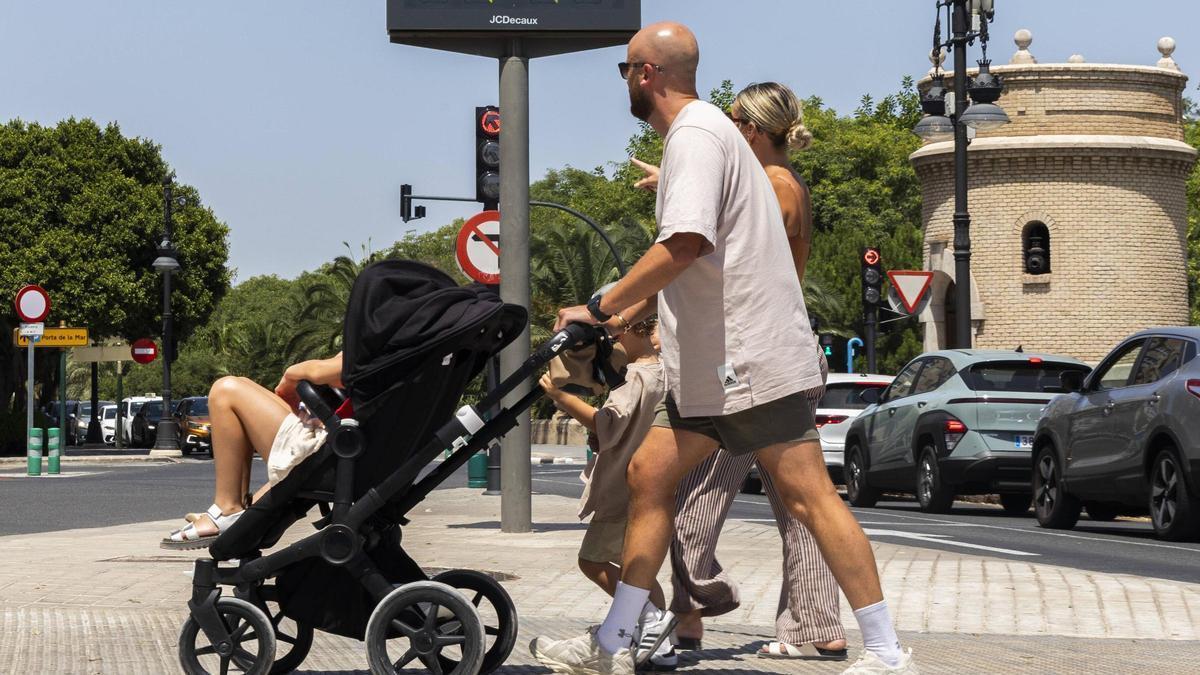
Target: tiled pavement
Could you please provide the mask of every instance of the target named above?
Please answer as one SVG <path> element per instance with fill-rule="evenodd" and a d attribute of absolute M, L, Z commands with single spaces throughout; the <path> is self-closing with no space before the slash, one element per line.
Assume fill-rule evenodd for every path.
<path fill-rule="evenodd" d="M 906 644 L 916 649 L 923 672 L 1174 672 L 1194 666 L 1200 654 L 1200 585 L 1093 572 L 1023 562 L 874 543 L 885 591 Z M 156 541 L 178 521 L 168 521 L 0 538 L 0 673 L 156 673 L 176 671 L 175 643 L 185 612 L 191 555 L 159 550 Z M 583 528 L 573 519 L 573 500 L 547 495 L 534 496 L 535 531 L 524 535 L 498 533 L 498 499 L 480 497 L 476 490 L 440 490 L 418 507 L 405 531 L 405 546 L 419 563 L 432 567 L 469 567 L 515 575 L 504 584 L 517 603 L 523 634 L 505 672 L 544 672 L 530 667 L 525 645 L 533 634 L 570 635 L 602 617 L 607 599 L 575 570 L 574 557 Z M 754 643 L 769 638 L 779 583 L 779 543 L 773 525 L 731 520 L 723 535 L 718 555 L 742 587 L 743 607 L 725 616 L 709 634 L 702 660 L 685 659 L 686 670 L 698 672 L 839 672 L 838 664 L 769 661 L 745 656 Z M 305 667 L 330 672 L 354 672 L 366 665 L 362 644 L 321 635 Z M 290 537 L 306 534 L 303 522 Z M 847 627 L 855 624 L 843 605 Z"/>

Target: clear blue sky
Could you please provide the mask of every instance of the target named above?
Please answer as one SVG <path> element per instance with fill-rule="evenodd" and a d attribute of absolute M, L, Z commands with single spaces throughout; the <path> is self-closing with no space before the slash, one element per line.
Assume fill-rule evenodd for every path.
<path fill-rule="evenodd" d="M 498 102 L 495 60 L 394 45 L 387 41 L 384 0 L 126 1 L 60 0 L 36 2 L 5 0 L 0 33 L 0 116 L 51 124 L 71 116 L 118 122 L 125 133 L 155 140 L 182 180 L 198 187 L 205 202 L 231 227 L 231 260 L 240 280 L 267 272 L 290 278 L 343 252 L 341 241 L 384 248 L 410 228 L 430 229 L 472 212 L 471 205 L 429 205 L 430 218 L 405 225 L 398 218 L 398 185 L 408 181 L 424 194 L 473 195 L 473 139 L 469 130 L 474 106 Z M 933 0 L 812 1 L 808 0 L 643 0 L 643 20 L 677 19 L 692 26 L 701 44 L 700 86 L 703 92 L 729 78 L 737 85 L 779 79 L 804 96 L 816 94 L 842 112 L 853 109 L 864 92 L 879 97 L 895 90 L 903 76 L 925 73 L 933 20 Z M 1200 5 L 1194 0 L 1127 1 L 998 0 L 991 55 L 996 63 L 1006 63 L 1015 49 L 1010 36 L 1021 26 L 1034 31 L 1033 53 L 1043 62 L 1059 62 L 1078 52 L 1089 61 L 1152 65 L 1157 60 L 1156 39 L 1171 34 L 1179 43 L 1175 57 L 1186 73 L 1200 74 Z M 535 60 L 531 65 L 532 176 L 566 165 L 589 168 L 622 159 L 626 141 L 635 128 L 615 65 L 625 55 L 622 47 Z M 1193 80 L 1187 93 L 1200 99 Z"/>

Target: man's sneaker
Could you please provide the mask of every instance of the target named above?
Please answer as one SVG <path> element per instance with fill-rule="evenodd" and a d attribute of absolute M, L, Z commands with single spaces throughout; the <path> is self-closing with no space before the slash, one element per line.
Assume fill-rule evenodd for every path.
<path fill-rule="evenodd" d="M 900 663 L 895 667 L 890 667 L 874 653 L 864 649 L 854 664 L 844 671 L 842 675 L 918 675 L 919 671 L 913 661 L 912 649 L 902 652 Z"/>
<path fill-rule="evenodd" d="M 660 613 L 658 620 L 647 620 L 639 624 L 635 632 L 635 663 L 639 666 L 643 665 L 659 648 L 667 639 L 674 629 L 678 621 L 677 617 L 668 610 Z"/>
<path fill-rule="evenodd" d="M 600 646 L 595 636 L 598 626 L 593 626 L 582 636 L 564 640 L 552 640 L 545 637 L 536 637 L 530 644 L 530 652 L 540 662 L 555 672 L 570 675 L 634 675 L 633 653 L 628 649 L 622 648 L 615 654 L 609 654 Z"/>
<path fill-rule="evenodd" d="M 678 666 L 678 658 L 674 646 L 667 639 L 659 648 L 646 662 L 637 667 L 639 671 L 662 672 L 674 671 Z"/>

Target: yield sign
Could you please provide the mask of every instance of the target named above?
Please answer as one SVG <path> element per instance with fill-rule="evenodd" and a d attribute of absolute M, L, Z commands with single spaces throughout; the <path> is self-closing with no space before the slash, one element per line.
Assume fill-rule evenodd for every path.
<path fill-rule="evenodd" d="M 912 271 L 894 270 L 887 272 L 892 288 L 897 294 L 906 313 L 911 315 L 915 313 L 925 295 L 929 290 L 934 273 L 927 271 Z"/>
<path fill-rule="evenodd" d="M 456 243 L 456 259 L 464 274 L 477 282 L 489 285 L 496 285 L 500 284 L 499 263 L 499 221 L 500 215 L 498 211 L 490 210 L 477 214 L 467 221 L 459 232 Z"/>

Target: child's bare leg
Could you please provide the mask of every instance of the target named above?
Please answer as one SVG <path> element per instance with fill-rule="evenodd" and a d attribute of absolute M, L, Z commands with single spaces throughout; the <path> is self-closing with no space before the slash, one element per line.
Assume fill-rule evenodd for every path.
<path fill-rule="evenodd" d="M 609 595 L 614 596 L 621 571 L 619 566 L 612 563 L 598 563 L 580 558 L 578 562 L 580 569 L 586 577 L 592 581 Z M 659 609 L 666 609 L 665 592 L 656 580 L 650 591 L 650 602 Z"/>

